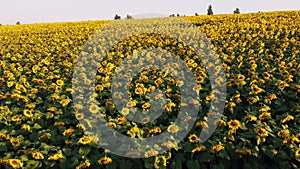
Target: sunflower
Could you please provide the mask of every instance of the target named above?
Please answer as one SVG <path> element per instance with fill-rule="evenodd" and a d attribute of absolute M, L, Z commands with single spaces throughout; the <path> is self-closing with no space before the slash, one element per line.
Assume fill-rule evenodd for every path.
<path fill-rule="evenodd" d="M 16 122 L 20 122 L 22 120 L 22 116 L 20 115 L 16 115 L 12 117 L 12 121 Z"/>
<path fill-rule="evenodd" d="M 231 128 L 233 130 L 237 130 L 240 126 L 240 122 L 237 120 L 231 120 L 228 122 L 229 128 Z"/>
<path fill-rule="evenodd" d="M 189 140 L 191 143 L 195 143 L 199 141 L 199 139 L 197 135 L 194 134 L 189 136 Z"/>
<path fill-rule="evenodd" d="M 155 169 L 159 169 L 163 167 L 166 167 L 167 165 L 167 158 L 164 156 L 156 156 L 155 158 L 154 167 Z"/>
<path fill-rule="evenodd" d="M 75 131 L 71 128 L 66 130 L 63 132 L 64 137 L 65 136 L 69 136 L 73 134 L 74 132 Z"/>
<path fill-rule="evenodd" d="M 173 124 L 169 126 L 168 125 L 167 131 L 171 133 L 177 133 L 179 131 L 179 127 L 177 125 Z"/>
<path fill-rule="evenodd" d="M 23 166 L 23 164 L 20 160 L 16 159 L 11 159 L 10 158 L 9 163 L 13 168 L 22 168 Z"/>
<path fill-rule="evenodd" d="M 83 120 L 84 118 L 84 114 L 82 113 L 76 113 L 75 116 L 77 120 Z"/>
<path fill-rule="evenodd" d="M 268 118 L 272 117 L 271 116 L 271 113 L 265 112 L 259 115 L 259 119 L 262 120 Z"/>
<path fill-rule="evenodd" d="M 91 143 L 92 140 L 91 137 L 87 136 L 83 136 L 83 137 L 79 139 L 78 143 L 84 144 L 85 145 Z"/>
<path fill-rule="evenodd" d="M 129 108 L 123 108 L 121 112 L 122 115 L 125 116 L 129 114 L 130 112 Z"/>
<path fill-rule="evenodd" d="M 89 111 L 94 114 L 96 114 L 98 112 L 99 108 L 97 105 L 94 104 L 90 106 Z"/>
<path fill-rule="evenodd" d="M 255 133 L 256 133 L 261 137 L 267 137 L 268 135 L 268 131 L 266 129 L 262 128 L 258 127 L 260 128 L 256 128 L 254 129 Z"/>
<path fill-rule="evenodd" d="M 33 158 L 36 159 L 44 159 L 44 157 L 42 153 L 38 152 L 33 152 L 32 155 Z"/>
<path fill-rule="evenodd" d="M 212 147 L 212 151 L 215 153 L 217 153 L 223 150 L 224 149 L 226 148 L 222 145 L 220 144 Z"/>
<path fill-rule="evenodd" d="M 59 79 L 59 80 L 56 81 L 56 84 L 60 86 L 63 86 L 64 85 L 64 81 Z"/>
<path fill-rule="evenodd" d="M 102 157 L 102 158 L 98 160 L 98 163 L 101 165 L 107 165 L 111 163 L 112 163 L 112 159 L 109 157 Z"/>
<path fill-rule="evenodd" d="M 251 154 L 251 150 L 249 149 L 238 149 L 234 152 L 239 153 L 243 155 Z"/>
<path fill-rule="evenodd" d="M 298 148 L 295 152 L 295 156 L 298 158 L 300 158 L 300 148 Z"/>
<path fill-rule="evenodd" d="M 158 151 L 154 150 L 147 150 L 149 151 L 145 152 L 144 156 L 147 158 L 150 157 L 156 156 L 160 153 Z"/>
<path fill-rule="evenodd" d="M 138 87 L 135 89 L 135 93 L 139 95 L 141 95 L 145 92 L 144 91 L 142 88 Z"/>
<path fill-rule="evenodd" d="M 118 124 L 124 124 L 128 121 L 127 120 L 125 117 L 121 117 L 116 120 L 118 120 Z"/>
<path fill-rule="evenodd" d="M 143 109 L 149 109 L 151 106 L 151 104 L 147 102 L 148 103 L 144 103 L 142 106 Z"/>
<path fill-rule="evenodd" d="M 292 115 L 288 115 L 288 116 L 281 120 L 281 123 L 285 123 L 289 121 L 294 120 L 294 117 Z"/>
<path fill-rule="evenodd" d="M 226 122 L 223 120 L 219 120 L 219 124 L 217 124 L 221 127 L 225 127 L 226 126 Z"/>
<path fill-rule="evenodd" d="M 193 149 L 192 152 L 193 153 L 197 152 L 201 152 L 205 150 L 206 148 L 206 147 L 202 145 L 200 146 L 199 146 Z"/>
<path fill-rule="evenodd" d="M 56 161 L 65 157 L 63 155 L 61 151 L 61 149 L 59 152 L 53 155 L 48 157 L 48 160 L 52 160 Z"/>
<path fill-rule="evenodd" d="M 258 94 L 264 91 L 264 90 L 260 88 L 256 85 L 251 85 L 251 90 L 250 94 Z"/>
<path fill-rule="evenodd" d="M 257 119 L 258 118 L 252 115 L 249 115 L 245 117 L 245 120 L 248 122 L 256 121 Z"/>
<path fill-rule="evenodd" d="M 12 138 L 11 137 L 10 142 L 14 147 L 18 147 L 20 145 L 20 141 L 16 139 Z"/>
<path fill-rule="evenodd" d="M 22 129 L 28 132 L 30 131 L 30 126 L 26 124 L 22 124 Z"/>
<path fill-rule="evenodd" d="M 278 137 L 288 137 L 290 133 L 291 132 L 287 129 L 283 129 L 285 130 L 282 130 L 277 133 Z"/>
<path fill-rule="evenodd" d="M 23 112 L 23 113 L 25 116 L 30 118 L 33 117 L 33 114 L 31 110 L 25 109 Z"/>
<path fill-rule="evenodd" d="M 198 121 L 200 122 L 196 122 L 196 126 L 204 128 L 208 128 L 208 126 L 207 122 L 203 121 Z"/>
<path fill-rule="evenodd" d="M 112 128 L 116 128 L 117 126 L 115 122 L 108 122 L 107 125 Z"/>
<path fill-rule="evenodd" d="M 264 79 L 269 80 L 271 76 L 268 72 L 263 72 L 262 75 L 264 78 Z"/>
<path fill-rule="evenodd" d="M 161 128 L 157 127 L 155 127 L 155 128 L 150 130 L 149 133 L 155 133 L 153 134 L 161 133 Z"/>

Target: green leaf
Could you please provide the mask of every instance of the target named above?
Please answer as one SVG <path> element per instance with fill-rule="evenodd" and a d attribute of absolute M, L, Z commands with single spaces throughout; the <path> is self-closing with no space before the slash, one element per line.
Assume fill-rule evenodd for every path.
<path fill-rule="evenodd" d="M 200 166 L 198 161 L 187 161 L 187 168 L 190 169 L 200 169 Z"/>
<path fill-rule="evenodd" d="M 38 161 L 30 160 L 26 163 L 28 164 L 23 168 L 28 169 L 33 169 L 40 168 L 42 165 L 42 163 Z"/>

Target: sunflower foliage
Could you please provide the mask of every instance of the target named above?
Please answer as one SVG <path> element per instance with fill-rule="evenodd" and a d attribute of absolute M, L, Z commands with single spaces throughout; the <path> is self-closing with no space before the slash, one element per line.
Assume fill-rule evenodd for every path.
<path fill-rule="evenodd" d="M 162 35 L 148 34 L 137 35 L 124 40 L 113 47 L 99 66 L 96 77 L 95 91 L 103 117 L 107 119 L 107 125 L 125 135 L 132 138 L 153 137 L 165 131 L 175 133 L 180 129 L 171 122 L 176 119 L 181 103 L 179 85 L 168 73 L 158 69 L 145 70 L 134 76 L 129 88 L 131 101 L 127 104 L 142 111 L 151 108 L 149 97 L 150 92 L 157 88 L 164 92 L 169 101 L 162 116 L 155 121 L 145 125 L 133 123 L 125 118 L 129 111 L 125 109 L 118 113 L 111 98 L 111 77 L 124 58 L 132 54 L 137 50 L 149 48 L 159 48 L 168 50 L 180 55 L 194 73 L 201 101 L 201 108 L 194 127 L 182 142 L 175 144 L 167 142 L 160 146 L 168 147 L 170 151 L 160 154 L 153 150 L 145 153 L 145 159 L 131 159 L 117 156 L 102 148 L 96 143 L 99 138 L 86 135 L 84 129 L 94 127 L 91 122 L 78 123 L 86 118 L 84 112 L 75 114 L 72 102 L 72 80 L 75 64 L 82 49 L 91 36 L 100 28 L 113 21 L 95 21 L 67 23 L 20 25 L 0 26 L 0 168 L 132 168 L 260 168 L 299 168 L 300 164 L 300 97 L 299 93 L 300 89 L 300 12 L 296 11 L 267 13 L 182 17 L 187 21 L 192 23 L 208 37 L 223 62 L 222 66 L 226 74 L 227 100 L 223 115 L 214 134 L 205 143 L 199 144 L 199 134 L 202 129 L 208 127 L 206 114 L 214 97 L 206 70 L 197 56 L 182 42 Z M 87 109 L 90 113 L 98 112 L 98 107 L 84 107 L 78 103 L 76 109 Z M 127 20 L 129 24 L 135 20 Z"/>

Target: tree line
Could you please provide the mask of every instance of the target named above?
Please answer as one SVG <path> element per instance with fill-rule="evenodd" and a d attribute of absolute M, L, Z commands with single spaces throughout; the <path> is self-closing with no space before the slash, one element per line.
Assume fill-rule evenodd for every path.
<path fill-rule="evenodd" d="M 207 15 L 213 15 L 213 10 L 212 5 L 209 5 L 207 11 Z M 233 12 L 233 14 L 239 14 L 241 13 L 239 8 L 236 8 Z M 115 20 L 119 20 L 122 19 L 121 16 L 120 17 L 117 13 L 114 18 Z M 177 13 L 176 15 L 174 14 L 169 15 L 169 17 L 177 17 L 175 16 L 179 17 L 181 15 Z M 130 15 L 128 15 L 127 14 L 126 19 L 132 19 L 134 18 Z M 197 13 L 195 13 L 195 16 L 199 16 L 199 14 Z M 185 16 L 184 14 L 183 16 Z"/>

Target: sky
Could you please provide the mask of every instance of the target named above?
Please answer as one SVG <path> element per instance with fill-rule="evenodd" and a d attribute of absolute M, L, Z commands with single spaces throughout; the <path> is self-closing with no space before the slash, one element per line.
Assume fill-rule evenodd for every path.
<path fill-rule="evenodd" d="M 196 11 L 199 15 L 205 15 L 209 4 L 212 5 L 214 14 L 220 14 L 233 13 L 235 8 L 239 8 L 242 13 L 248 13 L 262 11 L 264 12 L 271 11 L 300 10 L 300 0 L 104 0 L 28 0 L 1 0 L 0 5 L 0 24 L 14 24 L 18 21 L 25 24 L 32 23 L 58 22 L 75 21 L 98 20 L 108 20 L 113 19 L 116 14 L 120 15 L 123 19 L 128 14 L 135 16 L 136 15 L 142 15 L 145 13 L 153 13 L 169 15 L 174 13 L 175 14 L 179 13 L 181 15 L 194 15 Z"/>

